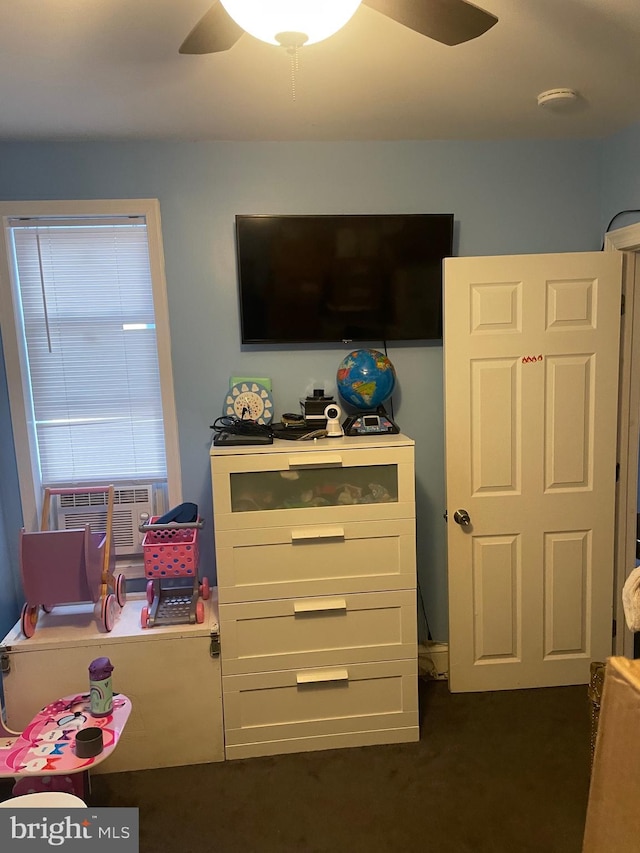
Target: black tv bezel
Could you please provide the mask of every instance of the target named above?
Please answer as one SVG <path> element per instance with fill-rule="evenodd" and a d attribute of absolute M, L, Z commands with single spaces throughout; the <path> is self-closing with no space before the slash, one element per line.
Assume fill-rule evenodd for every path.
<path fill-rule="evenodd" d="M 376 219 L 396 218 L 401 219 L 436 219 L 449 222 L 449 240 L 450 254 L 443 255 L 442 259 L 453 256 L 454 222 L 454 213 L 387 213 L 365 214 L 236 214 L 234 222 L 237 292 L 239 315 L 241 345 L 285 346 L 301 344 L 310 345 L 320 345 L 363 343 L 377 341 L 407 343 L 423 341 L 430 342 L 442 342 L 443 336 L 442 295 L 441 297 L 441 310 L 438 335 L 424 338 L 340 338 L 298 337 L 278 338 L 274 337 L 264 338 L 249 338 L 245 336 L 245 326 L 243 312 L 243 295 L 240 252 L 239 225 L 241 221 L 261 219 L 277 220 L 328 219 L 334 220 L 361 219 L 367 218 Z"/>

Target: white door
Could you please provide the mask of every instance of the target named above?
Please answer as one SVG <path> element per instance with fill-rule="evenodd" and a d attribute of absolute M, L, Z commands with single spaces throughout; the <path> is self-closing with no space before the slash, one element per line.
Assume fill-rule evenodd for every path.
<path fill-rule="evenodd" d="M 445 406 L 449 608 L 449 686 L 453 692 L 506 689 L 588 683 L 591 660 L 602 660 L 612 652 L 612 626 L 616 442 L 622 254 L 595 253 L 459 258 L 445 260 L 444 312 Z"/>

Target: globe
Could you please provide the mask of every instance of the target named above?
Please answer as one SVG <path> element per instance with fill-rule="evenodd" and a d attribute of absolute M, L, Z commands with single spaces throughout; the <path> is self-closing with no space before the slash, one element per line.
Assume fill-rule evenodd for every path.
<path fill-rule="evenodd" d="M 391 395 L 395 387 L 396 377 L 395 370 L 390 360 L 382 353 L 373 349 L 361 349 L 350 352 L 341 362 L 337 371 L 337 384 L 338 392 L 345 402 L 357 409 L 366 411 L 378 409 Z"/>

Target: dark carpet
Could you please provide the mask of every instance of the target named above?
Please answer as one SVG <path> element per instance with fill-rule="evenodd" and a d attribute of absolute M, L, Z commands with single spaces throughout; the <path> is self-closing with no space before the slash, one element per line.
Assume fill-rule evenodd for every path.
<path fill-rule="evenodd" d="M 348 853 L 508 853 L 580 853 L 589 787 L 591 716 L 586 686 L 470 694 L 450 694 L 445 681 L 420 681 L 421 738 L 418 743 L 322 751 L 163 769 L 92 776 L 91 806 L 133 806 L 139 808 L 141 853 Z M 0 779 L 0 800 L 10 798 L 12 780 Z"/>
<path fill-rule="evenodd" d="M 166 769 L 93 776 L 91 803 L 96 806 L 137 806 L 140 812 L 140 853 L 264 853 L 298 851 L 305 853 L 396 853 L 578 853 L 581 849 L 589 782 L 590 748 L 590 707 L 585 686 L 475 694 L 450 694 L 446 682 L 421 682 L 421 739 L 418 743 L 322 751 Z"/>

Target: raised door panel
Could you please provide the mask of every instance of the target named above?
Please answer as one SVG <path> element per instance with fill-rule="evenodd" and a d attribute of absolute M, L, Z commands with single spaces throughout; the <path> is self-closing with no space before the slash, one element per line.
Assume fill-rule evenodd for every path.
<path fill-rule="evenodd" d="M 474 614 L 473 625 L 474 661 L 478 663 L 494 661 L 515 661 L 521 657 L 522 572 L 519 536 L 480 536 L 473 540 L 473 605 Z"/>
<path fill-rule="evenodd" d="M 518 494 L 521 487 L 521 424 L 520 373 L 517 360 L 513 358 L 474 360 L 471 365 L 472 420 L 471 427 L 472 489 L 474 495 L 507 493 Z"/>
<path fill-rule="evenodd" d="M 592 543 L 592 531 L 588 530 L 550 532 L 545 534 L 544 559 L 544 654 L 545 658 L 590 658 L 591 616 L 588 604 L 593 578 Z"/>
<path fill-rule="evenodd" d="M 547 359 L 545 367 L 546 378 L 545 387 L 545 490 L 550 491 L 588 490 L 592 488 L 594 472 L 594 386 L 596 371 L 596 354 L 553 356 Z"/>

